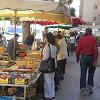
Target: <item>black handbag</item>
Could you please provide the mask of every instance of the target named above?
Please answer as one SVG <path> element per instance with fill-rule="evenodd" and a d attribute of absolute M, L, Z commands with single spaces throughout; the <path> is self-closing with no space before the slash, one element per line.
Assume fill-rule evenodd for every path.
<path fill-rule="evenodd" d="M 50 55 L 48 59 L 46 60 L 41 61 L 39 71 L 40 69 L 40 72 L 46 73 L 50 73 L 55 72 L 55 58 L 52 58 L 51 55 L 51 48 L 50 51 Z M 48 45 L 50 49 L 50 45 L 48 43 Z"/>

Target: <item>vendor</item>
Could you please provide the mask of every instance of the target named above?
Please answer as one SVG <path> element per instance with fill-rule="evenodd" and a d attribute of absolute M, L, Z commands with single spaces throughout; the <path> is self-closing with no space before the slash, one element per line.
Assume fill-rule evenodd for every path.
<path fill-rule="evenodd" d="M 17 40 L 18 40 L 19 37 L 19 35 L 17 34 L 14 35 L 14 38 L 10 39 L 8 43 L 8 46 L 7 46 L 6 51 L 7 53 L 9 53 L 10 56 L 11 56 L 11 59 L 15 60 L 16 59 L 16 53 L 19 50 L 19 44 Z M 15 47 L 14 47 L 14 41 L 15 41 Z M 15 48 L 15 49 L 14 49 Z M 14 51 L 15 50 L 15 51 Z"/>
<path fill-rule="evenodd" d="M 0 45 L 6 46 L 7 45 L 6 38 L 0 34 Z"/>
<path fill-rule="evenodd" d="M 26 45 L 26 49 L 30 50 L 34 41 L 34 35 L 29 35 L 25 40 L 24 44 Z"/>

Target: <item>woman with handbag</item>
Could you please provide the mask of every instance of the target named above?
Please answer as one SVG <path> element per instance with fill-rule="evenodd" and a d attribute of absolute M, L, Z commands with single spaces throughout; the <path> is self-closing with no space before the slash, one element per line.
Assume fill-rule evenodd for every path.
<path fill-rule="evenodd" d="M 43 51 L 43 55 L 42 60 L 46 60 L 51 56 L 53 59 L 54 57 L 55 63 L 55 67 L 56 65 L 56 56 L 57 54 L 56 53 L 57 51 L 55 39 L 52 33 L 48 32 L 50 33 L 44 34 L 43 39 L 43 41 L 45 45 Z M 54 82 L 55 70 L 51 72 L 46 72 L 42 73 L 44 74 L 44 98 L 46 98 L 48 100 L 53 100 L 51 99 L 55 97 L 55 83 Z"/>

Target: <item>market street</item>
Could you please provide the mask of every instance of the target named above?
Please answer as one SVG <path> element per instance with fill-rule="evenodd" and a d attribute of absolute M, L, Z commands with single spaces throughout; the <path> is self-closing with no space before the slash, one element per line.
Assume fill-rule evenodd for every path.
<path fill-rule="evenodd" d="M 94 92 L 94 94 L 87 96 L 83 96 L 79 94 L 79 87 L 80 73 L 80 69 L 79 64 L 77 64 L 75 60 L 75 56 L 71 55 L 69 58 L 66 68 L 66 71 L 65 78 L 62 82 L 61 80 L 61 89 L 59 89 L 56 93 L 56 98 L 52 100 L 100 100 L 100 77 L 99 79 L 100 75 L 100 67 L 97 67 L 94 79 L 95 83 Z M 37 98 L 36 100 L 43 100 L 38 98 Z"/>

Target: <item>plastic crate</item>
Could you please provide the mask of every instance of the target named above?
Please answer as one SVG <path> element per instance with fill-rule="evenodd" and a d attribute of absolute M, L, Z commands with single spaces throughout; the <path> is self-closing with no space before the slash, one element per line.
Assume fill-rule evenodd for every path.
<path fill-rule="evenodd" d="M 10 97 L 4 96 L 0 96 L 0 100 L 15 100 L 14 97 Z"/>

